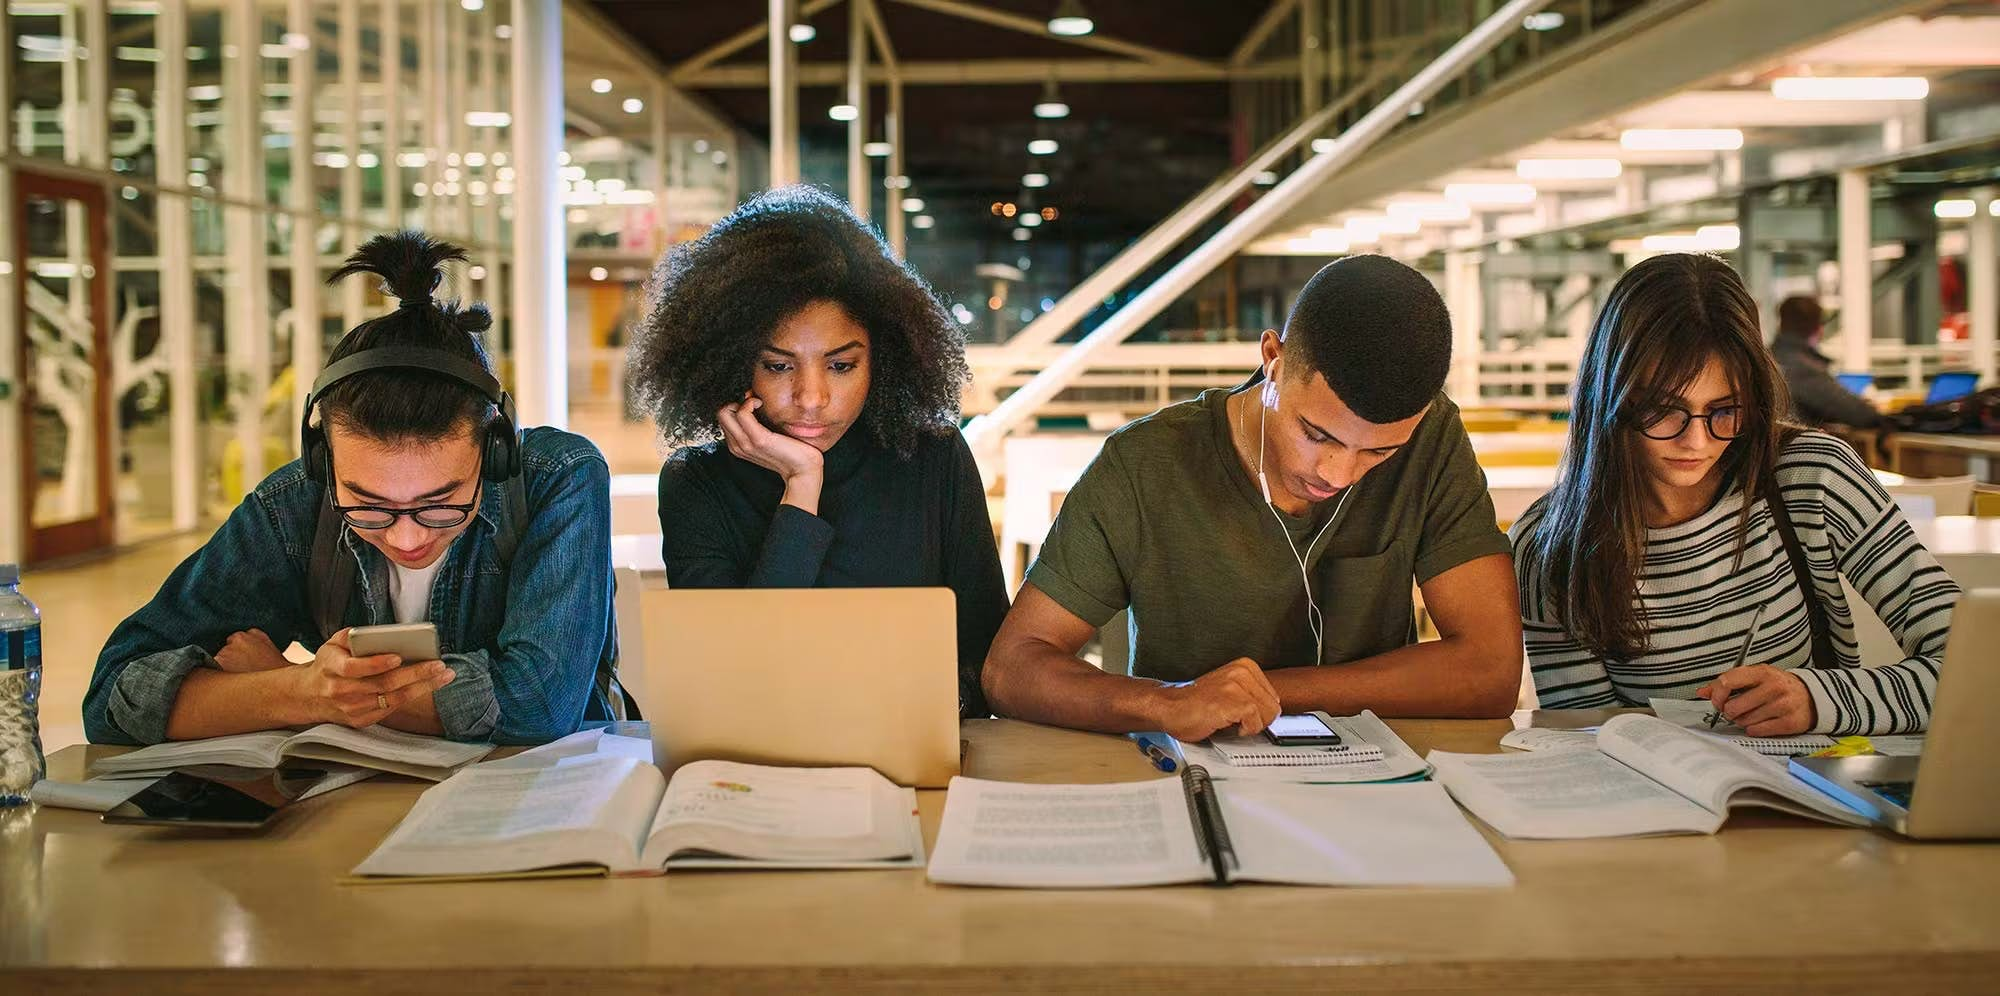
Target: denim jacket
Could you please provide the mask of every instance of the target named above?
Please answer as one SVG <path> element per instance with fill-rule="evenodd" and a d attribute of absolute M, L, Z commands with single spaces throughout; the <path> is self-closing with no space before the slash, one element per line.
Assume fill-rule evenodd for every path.
<path fill-rule="evenodd" d="M 575 731 L 584 719 L 612 718 L 604 678 L 615 670 L 617 651 L 610 552 L 609 468 L 589 440 L 552 428 L 533 428 L 524 433 L 522 459 L 529 520 L 507 569 L 500 564 L 494 538 L 508 514 L 503 485 L 486 482 L 474 522 L 453 542 L 433 583 L 429 613 L 455 680 L 434 692 L 434 705 L 445 736 L 455 740 L 516 744 L 545 742 Z M 161 742 L 182 681 L 193 667 L 216 667 L 213 655 L 234 632 L 258 627 L 281 649 L 295 640 L 314 650 L 324 641 L 311 618 L 305 580 L 323 493 L 296 460 L 268 476 L 198 551 L 178 566 L 151 601 L 117 627 L 99 656 L 83 707 L 86 736 L 98 743 L 145 744 Z M 380 552 L 343 529 L 343 547 L 358 560 L 356 595 L 348 600 L 346 625 L 394 623 L 388 588 L 389 564 Z"/>

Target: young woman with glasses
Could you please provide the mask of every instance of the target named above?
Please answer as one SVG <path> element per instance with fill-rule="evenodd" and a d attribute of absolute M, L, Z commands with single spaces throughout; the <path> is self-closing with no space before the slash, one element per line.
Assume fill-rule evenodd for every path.
<path fill-rule="evenodd" d="M 100 655 L 84 704 L 85 732 L 94 742 L 155 743 L 328 722 L 505 743 L 539 743 L 573 732 L 585 718 L 612 718 L 616 648 L 609 560 L 609 481 L 607 463 L 588 440 L 550 427 L 518 431 L 480 340 L 492 320 L 487 308 L 432 298 L 447 263 L 466 259 L 463 250 L 412 231 L 375 238 L 356 251 L 332 279 L 375 275 L 397 307 L 350 330 L 331 351 L 302 428 L 301 457 L 269 475 L 143 607 L 115 630 Z M 350 654 L 346 628 L 354 625 L 429 622 L 436 626 L 443 659 L 419 662 Z M 296 640 L 315 653 L 311 663 L 293 666 L 279 651 Z"/>
<path fill-rule="evenodd" d="M 1916 539 L 1898 507 L 1855 453 L 1839 439 L 1784 422 L 1789 402 L 1759 330 L 1757 307 L 1734 270 L 1714 257 L 1674 253 L 1645 259 L 1619 279 L 1591 331 L 1574 384 L 1568 451 L 1555 487 L 1513 526 L 1526 646 L 1540 702 L 1545 707 L 1644 706 L 1651 697 L 1707 699 L 1728 720 L 1754 735 L 1906 733 L 1925 729 L 1958 587 Z M 1900 661 L 1860 661 L 1843 578 L 1868 600 L 1902 645 Z"/>

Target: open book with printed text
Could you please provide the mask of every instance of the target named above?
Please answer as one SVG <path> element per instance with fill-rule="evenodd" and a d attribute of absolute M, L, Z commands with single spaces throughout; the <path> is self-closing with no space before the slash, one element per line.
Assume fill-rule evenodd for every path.
<path fill-rule="evenodd" d="M 522 757 L 475 766 L 426 791 L 406 817 L 355 871 L 356 875 L 437 878 L 504 876 L 513 873 L 563 868 L 578 873 L 657 874 L 671 867 L 766 867 L 821 868 L 921 866 L 923 850 L 913 790 L 898 787 L 870 768 L 789 768 L 710 760 L 683 764 L 669 781 L 650 760 L 650 742 L 635 741 L 643 751 L 599 752 L 521 763 Z"/>
<path fill-rule="evenodd" d="M 158 744 L 95 762 L 91 768 L 92 775 L 124 779 L 163 775 L 176 769 L 213 764 L 255 768 L 275 768 L 288 759 L 328 761 L 439 782 L 491 752 L 494 746 L 486 743 L 463 743 L 399 731 L 378 725 L 357 729 L 322 723 L 300 732 L 278 730 Z"/>
<path fill-rule="evenodd" d="M 1597 731 L 1597 749 L 1547 750 L 1517 754 L 1462 754 L 1433 750 L 1428 756 L 1437 777 L 1460 804 L 1505 836 L 1530 839 L 1566 839 L 1678 833 L 1714 834 L 1734 807 L 1762 807 L 1842 825 L 1865 826 L 1870 821 L 1799 781 L 1766 758 L 1722 739 L 1697 733 L 1652 716 L 1629 714 L 1611 718 Z"/>

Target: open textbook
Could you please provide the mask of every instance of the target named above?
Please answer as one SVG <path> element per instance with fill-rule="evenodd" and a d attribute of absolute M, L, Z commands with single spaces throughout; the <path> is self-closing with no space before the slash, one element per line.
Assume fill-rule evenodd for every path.
<path fill-rule="evenodd" d="M 655 874 L 678 867 L 764 867 L 819 868 L 922 866 L 923 846 L 913 790 L 898 787 L 869 768 L 787 768 L 711 760 L 686 763 L 669 782 L 652 762 L 650 741 L 604 735 L 605 749 L 518 757 L 475 766 L 426 791 L 406 817 L 355 871 L 356 875 L 437 878 L 488 877 L 561 868 L 577 874 Z M 628 741 L 636 747 L 626 751 L 613 743 Z"/>
<path fill-rule="evenodd" d="M 1419 777 L 1427 773 L 1430 766 L 1369 710 L 1354 716 L 1333 716 L 1323 712 L 1314 713 L 1341 736 L 1347 752 L 1331 753 L 1322 747 L 1277 747 L 1263 737 L 1215 737 L 1206 742 L 1177 742 L 1186 763 L 1204 767 L 1216 781 L 1252 780 L 1321 783 L 1356 783 L 1393 781 Z"/>
<path fill-rule="evenodd" d="M 1843 825 L 1864 826 L 1870 821 L 1794 778 L 1764 758 L 1721 739 L 1689 731 L 1652 716 L 1629 714 L 1609 719 L 1597 733 L 1597 750 L 1544 750 L 1523 754 L 1460 754 L 1433 750 L 1428 756 L 1438 779 L 1467 810 L 1510 838 L 1566 839 L 1676 833 L 1715 833 L 1735 806 L 1760 806 Z"/>
<path fill-rule="evenodd" d="M 1514 881 L 1506 866 L 1435 783 L 1332 786 L 1250 780 L 1214 783 L 1199 765 L 1183 768 L 1181 776 L 1131 783 L 1096 785 L 1021 784 L 957 777 L 950 782 L 942 824 L 927 876 L 943 884 L 1022 887 L 1112 887 L 1248 881 L 1331 886 L 1505 886 Z"/>
<path fill-rule="evenodd" d="M 320 724 L 302 732 L 270 731 L 160 744 L 97 761 L 91 768 L 92 775 L 121 779 L 163 775 L 171 771 L 196 765 L 213 764 L 263 768 L 277 768 L 285 759 L 328 761 L 439 782 L 492 751 L 492 744 L 458 742 L 398 731 L 378 725 L 355 730 L 335 724 Z"/>

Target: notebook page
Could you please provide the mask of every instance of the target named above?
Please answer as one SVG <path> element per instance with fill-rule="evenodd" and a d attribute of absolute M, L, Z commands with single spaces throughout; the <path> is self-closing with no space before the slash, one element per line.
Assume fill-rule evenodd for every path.
<path fill-rule="evenodd" d="M 1461 805 L 1505 836 L 1518 839 L 1572 839 L 1670 833 L 1713 833 L 1723 818 L 1601 752 L 1570 750 L 1512 754 L 1459 754 L 1433 750 L 1427 757 L 1436 768 L 1436 777 Z"/>
<path fill-rule="evenodd" d="M 1219 787 L 1222 806 L 1240 866 L 1233 879 L 1307 885 L 1398 886 L 1506 886 L 1514 882 L 1511 872 L 1439 785 L 1430 782 L 1332 787 L 1264 782 L 1231 782 Z"/>
<path fill-rule="evenodd" d="M 1211 866 L 1196 844 L 1196 833 L 1179 777 L 1106 785 L 1051 785 L 999 782 L 958 776 L 950 781 L 942 823 L 927 874 L 931 881 L 946 884 L 1052 888 L 1160 885 L 1211 881 Z"/>
<path fill-rule="evenodd" d="M 455 770 L 480 759 L 493 750 L 493 745 L 484 743 L 463 743 L 436 737 L 403 732 L 379 725 L 356 729 L 333 724 L 321 724 L 294 736 L 286 747 L 286 753 L 293 756 L 344 761 L 366 765 L 370 762 L 318 749 L 323 747 L 364 758 L 390 762 L 394 766 L 371 765 L 419 777 L 441 778 Z"/>
<path fill-rule="evenodd" d="M 295 735 L 287 731 L 265 731 L 197 740 L 162 743 L 97 761 L 91 767 L 91 774 L 137 777 L 143 774 L 163 775 L 177 768 L 203 764 L 227 764 L 242 767 L 278 767 L 284 745 Z"/>
<path fill-rule="evenodd" d="M 361 875 L 409 875 L 490 874 L 574 864 L 601 864 L 618 871 L 636 868 L 641 834 L 657 808 L 665 786 L 657 768 L 628 758 L 587 756 L 540 767 L 471 767 L 425 792 L 406 818 L 354 872 Z"/>

